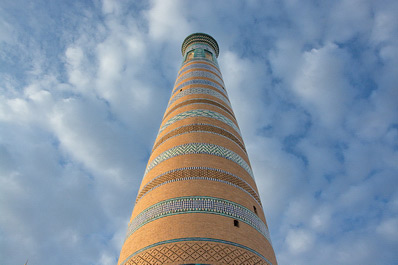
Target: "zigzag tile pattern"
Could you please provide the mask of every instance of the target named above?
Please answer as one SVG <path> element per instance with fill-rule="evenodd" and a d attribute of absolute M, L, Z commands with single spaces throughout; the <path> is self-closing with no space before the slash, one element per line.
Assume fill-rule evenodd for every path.
<path fill-rule="evenodd" d="M 167 121 L 160 129 L 158 134 L 159 134 L 169 126 L 175 122 L 188 118 L 195 117 L 201 117 L 212 118 L 220 121 L 223 122 L 231 127 L 241 136 L 240 130 L 239 129 L 235 123 L 223 115 L 219 113 L 210 110 L 202 109 L 193 109 L 195 110 L 191 110 L 180 113 L 174 116 Z"/>
<path fill-rule="evenodd" d="M 218 92 L 211 89 L 198 87 L 193 87 L 195 88 L 189 88 L 182 91 L 177 94 L 169 101 L 168 106 L 172 105 L 174 102 L 182 97 L 189 95 L 196 94 L 204 94 L 212 96 L 217 98 L 221 100 L 225 103 L 227 104 L 227 106 L 231 107 L 231 105 L 227 98 L 222 94 Z"/>
<path fill-rule="evenodd" d="M 191 99 L 184 101 L 179 104 L 178 104 L 168 111 L 165 115 L 163 119 L 163 120 L 171 113 L 175 110 L 184 106 L 192 104 L 209 104 L 217 107 L 225 111 L 229 114 L 235 119 L 235 117 L 233 113 L 227 108 L 221 104 L 215 101 L 203 98 L 194 98 L 196 99 Z"/>
<path fill-rule="evenodd" d="M 183 68 L 179 73 L 179 75 L 180 75 L 185 72 L 191 69 L 204 69 L 212 71 L 216 71 L 220 78 L 221 78 L 221 74 L 219 70 L 216 67 L 208 65 L 209 64 L 200 63 L 196 63 L 191 65 L 190 65 Z"/>
<path fill-rule="evenodd" d="M 149 171 L 159 164 L 166 160 L 177 156 L 191 154 L 205 154 L 212 155 L 224 158 L 228 160 L 232 161 L 237 164 L 241 167 L 254 179 L 253 174 L 251 168 L 247 162 L 240 156 L 234 152 L 224 147 L 218 145 L 203 143 L 186 143 L 188 144 L 179 145 L 167 150 L 151 161 L 147 167 L 144 176 L 145 177 Z"/>
<path fill-rule="evenodd" d="M 129 224 L 126 239 L 132 235 L 137 230 L 144 225 L 155 220 L 168 216 L 181 214 L 194 213 L 200 213 L 220 215 L 244 222 L 252 227 L 262 234 L 268 241 L 271 245 L 271 242 L 267 226 L 265 224 L 257 215 L 247 208 L 234 202 L 218 198 L 205 196 L 188 196 L 184 197 L 181 197 L 169 199 L 155 204 L 144 210 L 133 219 Z"/>
<path fill-rule="evenodd" d="M 182 80 L 193 77 L 204 77 L 212 79 L 216 81 L 222 85 L 223 86 L 225 86 L 223 80 L 221 79 L 216 75 L 212 73 L 206 71 L 200 70 L 202 71 L 194 71 L 186 73 L 182 75 L 177 79 L 175 83 L 176 85 L 182 81 Z"/>
<path fill-rule="evenodd" d="M 137 251 L 134 256 L 131 256 L 122 263 L 122 265 L 158 265 L 174 263 L 175 264 L 194 264 L 191 262 L 202 262 L 207 264 L 210 262 L 219 264 L 238 265 L 273 265 L 267 259 L 258 253 L 248 248 L 238 244 L 226 241 L 206 239 L 198 241 L 198 238 L 186 238 L 182 239 L 178 239 L 165 241 L 158 244 L 149 246 L 143 250 Z"/>
<path fill-rule="evenodd" d="M 223 170 L 213 168 L 203 167 L 186 167 L 169 171 L 153 179 L 142 188 L 139 192 L 136 201 L 136 203 L 149 192 L 165 184 L 178 181 L 199 180 L 204 180 L 220 182 L 233 186 L 243 191 L 249 195 L 260 205 L 261 205 L 260 199 L 258 194 L 254 190 L 251 185 L 241 178 L 233 174 Z"/>
<path fill-rule="evenodd" d="M 224 94 L 227 94 L 224 88 L 222 87 L 218 84 L 214 82 L 208 80 L 202 79 L 193 79 L 195 80 L 190 80 L 182 83 L 182 84 L 179 85 L 173 90 L 172 95 L 179 91 L 182 88 L 189 85 L 199 84 L 200 85 L 207 85 L 215 88 L 219 91 Z"/>
<path fill-rule="evenodd" d="M 161 144 L 169 139 L 182 134 L 194 132 L 198 132 L 211 133 L 219 135 L 227 138 L 231 140 L 235 143 L 245 152 L 246 152 L 245 146 L 244 145 L 236 136 L 222 128 L 209 124 L 200 123 L 196 123 L 194 124 L 184 125 L 173 130 L 168 133 L 156 142 L 152 150 L 153 151 Z"/>

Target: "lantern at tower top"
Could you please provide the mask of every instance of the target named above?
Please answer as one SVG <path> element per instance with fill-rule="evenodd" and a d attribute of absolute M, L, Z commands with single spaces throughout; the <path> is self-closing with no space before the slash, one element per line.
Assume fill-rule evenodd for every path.
<path fill-rule="evenodd" d="M 203 33 L 194 33 L 185 38 L 184 42 L 182 43 L 181 52 L 182 50 L 182 54 L 185 58 L 186 53 L 190 51 L 192 47 L 191 46 L 195 44 L 202 44 L 206 45 L 210 48 L 211 48 L 214 53 L 216 58 L 218 58 L 219 52 L 219 47 L 217 42 L 214 38 L 207 34 Z"/>

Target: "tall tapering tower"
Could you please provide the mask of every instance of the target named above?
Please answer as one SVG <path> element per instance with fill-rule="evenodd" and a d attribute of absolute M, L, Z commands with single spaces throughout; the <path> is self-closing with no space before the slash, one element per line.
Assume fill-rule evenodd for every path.
<path fill-rule="evenodd" d="M 248 157 L 235 116 L 232 110 L 217 61 L 219 46 L 211 36 L 200 32 L 187 36 L 182 45 L 183 61 L 157 136 L 139 191 L 129 225 L 125 241 L 121 251 L 118 264 L 212 264 L 277 264 L 261 203 Z"/>

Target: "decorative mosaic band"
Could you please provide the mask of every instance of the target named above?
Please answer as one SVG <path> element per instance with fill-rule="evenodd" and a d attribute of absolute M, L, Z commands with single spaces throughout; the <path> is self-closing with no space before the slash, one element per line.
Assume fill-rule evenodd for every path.
<path fill-rule="evenodd" d="M 196 84 L 203 85 L 207 85 L 213 87 L 217 89 L 221 92 L 225 94 L 227 94 L 225 89 L 218 84 L 214 82 L 208 80 L 202 79 L 195 79 L 193 80 L 192 80 L 184 82 L 178 86 L 174 89 L 172 94 L 174 94 L 180 90 L 182 88 L 186 86 Z"/>
<path fill-rule="evenodd" d="M 177 146 L 176 146 L 163 152 L 149 163 L 144 174 L 144 178 L 149 171 L 159 164 L 170 158 L 182 155 L 193 154 L 205 154 L 212 155 L 224 158 L 228 160 L 232 161 L 237 164 L 241 167 L 254 179 L 252 171 L 248 163 L 240 156 L 234 152 L 224 147 L 217 145 L 205 143 L 189 143 Z"/>
<path fill-rule="evenodd" d="M 165 173 L 160 175 L 149 182 L 141 189 L 136 199 L 136 203 L 149 192 L 165 184 L 178 181 L 195 180 L 206 180 L 220 182 L 236 187 L 243 191 L 249 195 L 260 205 L 261 205 L 260 199 L 258 195 L 250 185 L 250 184 L 241 178 L 233 174 L 223 170 L 213 168 L 203 167 L 186 167 L 169 171 Z"/>
<path fill-rule="evenodd" d="M 171 113 L 175 110 L 184 106 L 194 104 L 209 104 L 217 107 L 225 111 L 229 114 L 235 119 L 235 117 L 233 113 L 227 108 L 223 105 L 213 100 L 202 98 L 197 98 L 193 99 L 190 99 L 186 100 L 175 106 L 166 113 L 163 119 L 163 120 Z"/>
<path fill-rule="evenodd" d="M 212 79 L 218 82 L 220 85 L 225 86 L 222 79 L 220 78 L 216 75 L 210 72 L 206 71 L 202 71 L 198 70 L 200 71 L 194 71 L 186 73 L 182 75 L 176 80 L 175 85 L 176 85 L 182 81 L 182 80 L 193 77 L 203 77 L 207 78 Z"/>
<path fill-rule="evenodd" d="M 182 73 L 191 69 L 196 69 L 201 70 L 199 69 L 204 69 L 212 71 L 216 71 L 218 76 L 221 78 L 221 74 L 217 68 L 208 64 L 200 63 L 195 63 L 190 65 L 189 65 L 181 69 L 178 75 L 181 75 Z"/>
<path fill-rule="evenodd" d="M 159 134 L 169 126 L 175 122 L 178 121 L 188 118 L 195 117 L 201 117 L 212 118 L 220 121 L 225 123 L 231 127 L 241 136 L 240 130 L 239 129 L 235 123 L 223 115 L 219 113 L 210 110 L 202 109 L 193 109 L 195 110 L 191 110 L 184 112 L 178 114 L 169 119 L 160 129 L 158 134 Z"/>
<path fill-rule="evenodd" d="M 213 61 L 215 62 L 202 58 L 194 58 L 196 57 L 192 58 L 191 60 L 183 62 L 181 65 L 180 69 L 181 69 L 186 65 L 192 63 L 207 63 L 213 65 L 219 69 L 219 66 L 217 60 Z"/>
<path fill-rule="evenodd" d="M 168 106 L 172 105 L 175 101 L 187 95 L 198 94 L 205 94 L 216 97 L 224 102 L 230 107 L 231 107 L 231 105 L 228 99 L 222 94 L 218 92 L 211 89 L 198 87 L 193 87 L 184 90 L 175 95 L 169 102 Z"/>
<path fill-rule="evenodd" d="M 197 132 L 212 133 L 217 135 L 222 136 L 231 140 L 235 143 L 246 153 L 246 151 L 245 147 L 241 141 L 236 136 L 222 128 L 209 124 L 200 123 L 196 123 L 194 124 L 184 125 L 173 130 L 168 133 L 156 142 L 152 150 L 153 151 L 160 145 L 164 142 L 176 136 L 181 135 L 186 133 Z"/>
<path fill-rule="evenodd" d="M 192 44 L 188 46 L 185 50 L 185 54 L 192 50 L 200 48 L 202 49 L 206 49 L 213 53 L 214 54 L 216 53 L 213 48 L 209 45 L 208 44 L 204 44 L 196 43 L 197 44 Z"/>
<path fill-rule="evenodd" d="M 240 265 L 245 264 L 268 265 L 272 265 L 272 263 L 266 258 L 256 251 L 243 245 L 234 242 L 218 239 L 193 237 L 191 238 L 181 238 L 163 241 L 150 245 L 135 252 L 122 262 L 120 265 L 151 265 L 175 263 L 182 264 L 196 262 L 215 262 L 219 264 Z"/>
<path fill-rule="evenodd" d="M 204 196 L 187 196 L 185 197 L 181 197 L 169 199 L 155 204 L 145 209 L 132 220 L 129 225 L 126 239 L 132 235 L 138 229 L 148 223 L 167 216 L 192 213 L 200 213 L 220 215 L 238 220 L 251 226 L 264 236 L 269 242 L 271 245 L 271 242 L 267 226 L 265 224 L 257 215 L 247 208 L 241 205 L 231 201 L 219 198 Z"/>

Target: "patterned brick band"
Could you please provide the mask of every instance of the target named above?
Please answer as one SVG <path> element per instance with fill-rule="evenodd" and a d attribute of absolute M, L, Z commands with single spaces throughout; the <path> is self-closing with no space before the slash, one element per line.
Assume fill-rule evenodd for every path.
<path fill-rule="evenodd" d="M 174 215 L 192 213 L 200 213 L 220 215 L 241 221 L 251 226 L 264 236 L 269 242 L 271 245 L 268 229 L 265 224 L 257 215 L 247 208 L 234 202 L 214 197 L 200 196 L 187 196 L 185 197 L 181 197 L 169 199 L 155 204 L 145 209 L 132 220 L 129 225 L 126 239 L 142 226 L 148 223 L 163 217 Z"/>
<path fill-rule="evenodd" d="M 173 90 L 172 95 L 179 91 L 182 88 L 189 85 L 199 84 L 200 85 L 207 85 L 215 88 L 222 93 L 226 95 L 227 94 L 224 88 L 222 87 L 218 84 L 214 82 L 208 80 L 202 79 L 192 79 L 194 80 L 186 81 L 179 85 Z"/>
<path fill-rule="evenodd" d="M 258 252 L 252 249 L 234 242 L 210 238 L 201 238 L 195 237 L 193 238 L 182 238 L 163 241 L 150 245 L 137 251 L 131 255 L 123 262 L 119 265 L 153 265 L 174 263 L 183 264 L 197 262 L 202 262 L 206 263 L 211 262 L 216 262 L 217 264 L 240 265 L 244 264 L 267 265 L 272 265 L 272 263 Z"/>
<path fill-rule="evenodd" d="M 202 143 L 190 143 L 186 144 L 180 145 L 167 150 L 151 161 L 147 167 L 144 176 L 151 170 L 156 166 L 166 160 L 177 156 L 191 154 L 205 154 L 217 156 L 230 160 L 237 164 L 241 167 L 254 179 L 252 171 L 248 163 L 240 156 L 234 152 L 224 147 L 212 144 Z"/>
<path fill-rule="evenodd" d="M 176 80 L 175 85 L 176 85 L 182 81 L 182 80 L 193 77 L 204 77 L 215 80 L 216 81 L 222 86 L 224 86 L 224 84 L 223 80 L 216 75 L 210 72 L 204 70 L 198 71 L 193 71 L 186 73 L 182 75 Z"/>
<path fill-rule="evenodd" d="M 211 89 L 198 87 L 194 87 L 192 88 L 188 88 L 177 94 L 169 101 L 168 106 L 172 105 L 175 101 L 187 95 L 196 94 L 205 94 L 216 97 L 224 102 L 230 107 L 231 107 L 230 103 L 226 97 L 220 93 Z"/>
<path fill-rule="evenodd" d="M 191 110 L 184 112 L 178 114 L 169 119 L 159 130 L 159 134 L 169 126 L 175 122 L 188 118 L 195 117 L 201 117 L 212 118 L 220 121 L 225 123 L 231 127 L 241 136 L 240 130 L 239 129 L 235 123 L 221 114 L 210 110 L 202 109 L 193 109 L 195 110 Z"/>
<path fill-rule="evenodd" d="M 201 70 L 199 69 L 204 69 L 212 71 L 216 71 L 218 73 L 216 73 L 221 79 L 221 74 L 219 70 L 216 67 L 208 65 L 209 64 L 199 63 L 195 63 L 190 65 L 189 65 L 181 69 L 181 71 L 177 74 L 179 75 L 183 74 L 182 73 L 187 71 L 191 69 L 196 69 Z"/>
<path fill-rule="evenodd" d="M 164 136 L 156 142 L 152 150 L 153 151 L 161 144 L 171 138 L 180 135 L 187 133 L 194 132 L 202 132 L 213 133 L 227 138 L 231 140 L 237 144 L 245 153 L 246 151 L 245 147 L 243 144 L 236 136 L 220 127 L 209 124 L 199 123 L 195 123 L 197 124 L 191 124 L 182 126 L 175 129 L 171 131 Z"/>
<path fill-rule="evenodd" d="M 149 192 L 158 187 L 168 183 L 177 181 L 196 180 L 205 180 L 221 182 L 236 187 L 250 195 L 260 206 L 261 204 L 260 199 L 258 195 L 250 185 L 249 183 L 237 176 L 231 173 L 219 169 L 203 167 L 187 167 L 185 168 L 181 168 L 169 171 L 153 179 L 148 183 L 140 190 L 136 200 L 136 203 Z"/>
<path fill-rule="evenodd" d="M 187 65 L 195 64 L 199 63 L 203 63 L 214 66 L 216 68 L 217 68 L 219 72 L 219 66 L 217 62 L 218 61 L 213 61 L 215 62 L 206 59 L 200 58 L 193 58 L 189 61 L 183 62 L 181 65 L 180 69 L 182 69 Z"/>
<path fill-rule="evenodd" d="M 163 119 L 163 120 L 171 113 L 175 110 L 181 107 L 192 104 L 210 104 L 215 106 L 227 112 L 228 113 L 235 119 L 235 117 L 233 113 L 227 108 L 223 105 L 215 101 L 207 99 L 201 98 L 194 98 L 196 99 L 191 99 L 184 101 L 179 104 L 178 104 L 168 111 L 165 115 Z"/>

